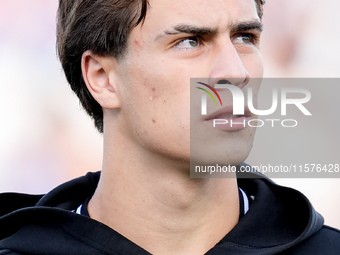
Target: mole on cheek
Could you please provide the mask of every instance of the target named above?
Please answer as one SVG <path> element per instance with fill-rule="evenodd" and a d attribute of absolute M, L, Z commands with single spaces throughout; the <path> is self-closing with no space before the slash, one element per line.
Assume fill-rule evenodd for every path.
<path fill-rule="evenodd" d="M 158 97 L 155 92 L 156 92 L 156 88 L 154 87 L 150 89 L 152 90 L 152 96 L 149 97 L 149 100 L 152 101 L 153 99 L 157 99 Z"/>
<path fill-rule="evenodd" d="M 138 46 L 139 47 L 143 46 L 142 45 L 142 44 L 139 40 L 135 39 L 134 42 L 134 44 Z"/>

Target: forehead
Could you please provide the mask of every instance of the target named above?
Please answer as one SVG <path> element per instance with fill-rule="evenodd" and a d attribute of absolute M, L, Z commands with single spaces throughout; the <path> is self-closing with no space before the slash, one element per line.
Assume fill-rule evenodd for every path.
<path fill-rule="evenodd" d="M 219 28 L 227 28 L 230 24 L 245 21 L 259 19 L 257 12 L 256 4 L 254 0 L 170 0 L 149 0 L 149 6 L 145 21 L 142 28 L 147 31 L 150 27 L 153 30 L 161 30 L 169 26 L 174 26 L 181 23 L 186 24 L 191 23 L 195 25 L 208 26 Z"/>

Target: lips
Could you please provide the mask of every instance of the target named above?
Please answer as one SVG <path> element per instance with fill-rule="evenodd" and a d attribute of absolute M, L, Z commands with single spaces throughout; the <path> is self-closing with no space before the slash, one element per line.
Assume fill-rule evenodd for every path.
<path fill-rule="evenodd" d="M 232 132 L 241 130 L 245 129 L 248 125 L 247 124 L 248 121 L 250 116 L 252 115 L 247 106 L 244 107 L 244 114 L 242 115 L 234 115 L 233 112 L 233 106 L 231 105 L 222 108 L 206 116 L 205 121 L 207 123 L 215 129 L 215 128 L 224 132 L 226 131 L 228 132 Z"/>
<path fill-rule="evenodd" d="M 240 115 L 226 114 L 223 114 L 219 115 L 213 118 L 214 119 L 233 119 L 241 117 L 245 116 L 244 115 Z"/>
<path fill-rule="evenodd" d="M 248 107 L 246 106 L 244 106 L 244 114 L 242 115 L 234 115 L 233 112 L 233 107 L 231 104 L 230 106 L 226 106 L 206 116 L 205 120 L 222 119 L 234 119 L 242 117 L 251 117 L 251 113 Z"/>

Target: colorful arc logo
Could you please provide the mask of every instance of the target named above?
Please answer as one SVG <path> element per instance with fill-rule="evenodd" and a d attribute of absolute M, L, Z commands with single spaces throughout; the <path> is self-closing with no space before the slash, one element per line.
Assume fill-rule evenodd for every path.
<path fill-rule="evenodd" d="M 210 90 L 214 92 L 214 93 L 218 98 L 221 105 L 222 107 L 222 102 L 220 97 L 216 90 L 213 87 L 202 82 L 197 82 L 197 83 L 205 86 L 210 89 Z M 210 95 L 214 102 L 217 107 L 217 103 L 212 93 L 205 89 L 200 87 L 195 87 L 197 88 L 204 91 L 208 94 Z"/>

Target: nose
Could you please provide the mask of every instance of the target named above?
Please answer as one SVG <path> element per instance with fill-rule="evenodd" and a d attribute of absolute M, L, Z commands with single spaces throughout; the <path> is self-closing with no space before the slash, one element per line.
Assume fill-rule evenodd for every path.
<path fill-rule="evenodd" d="M 216 46 L 213 56 L 212 67 L 210 74 L 209 80 L 209 84 L 214 85 L 219 83 L 222 84 L 231 84 L 237 86 L 241 88 L 245 86 L 250 80 L 250 76 L 243 63 L 241 58 L 239 54 L 234 46 L 231 41 L 219 46 Z"/>

